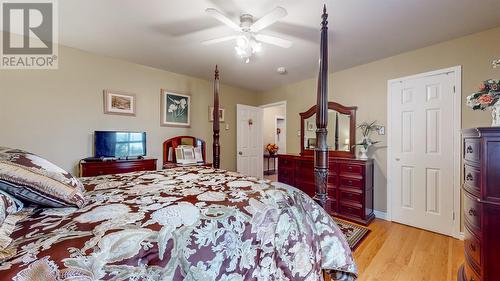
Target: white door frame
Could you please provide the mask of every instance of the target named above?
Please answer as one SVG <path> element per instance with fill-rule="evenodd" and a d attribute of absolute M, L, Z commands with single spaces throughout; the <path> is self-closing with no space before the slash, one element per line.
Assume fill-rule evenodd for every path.
<path fill-rule="evenodd" d="M 388 144 L 387 155 L 387 220 L 392 221 L 392 189 L 393 185 L 392 181 L 393 175 L 391 159 L 394 159 L 392 148 L 391 139 L 392 130 L 391 129 L 392 112 L 391 99 L 391 84 L 408 80 L 449 73 L 454 75 L 454 88 L 455 94 L 451 105 L 454 109 L 453 122 L 453 150 L 454 154 L 453 159 L 453 214 L 450 214 L 453 220 L 452 228 L 452 237 L 463 240 L 463 235 L 460 231 L 461 211 L 460 213 L 461 201 L 461 181 L 460 177 L 461 173 L 461 160 L 462 156 L 461 147 L 462 143 L 461 138 L 462 93 L 462 66 L 459 66 L 427 72 L 395 79 L 388 80 L 388 87 L 387 102 L 388 108 L 387 115 L 387 140 Z"/>
<path fill-rule="evenodd" d="M 286 108 L 287 102 L 285 99 L 284 101 L 280 101 L 272 103 L 261 105 L 258 107 L 265 108 L 280 106 L 284 106 L 285 108 L 285 117 L 286 115 Z"/>
<path fill-rule="evenodd" d="M 274 132 L 277 132 L 278 126 L 278 120 L 284 120 L 285 122 L 285 128 L 286 128 L 286 118 L 284 116 L 276 115 L 275 118 L 275 127 Z M 278 136 L 276 133 L 274 139 L 275 144 L 278 144 Z M 283 153 L 286 153 L 286 135 L 285 136 L 285 150 L 281 152 Z M 285 129 L 285 133 L 286 133 L 286 129 Z"/>

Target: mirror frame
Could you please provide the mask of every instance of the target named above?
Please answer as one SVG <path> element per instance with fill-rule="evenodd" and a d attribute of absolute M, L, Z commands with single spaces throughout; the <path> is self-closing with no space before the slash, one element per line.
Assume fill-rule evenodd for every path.
<path fill-rule="evenodd" d="M 350 142 L 351 146 L 350 151 L 341 151 L 329 150 L 329 157 L 335 157 L 356 158 L 354 145 L 356 141 L 356 113 L 357 107 L 355 106 L 347 107 L 335 102 L 328 102 L 328 108 L 336 111 L 342 114 L 349 115 L 350 119 L 350 132 L 349 130 L 350 138 Z M 313 116 L 316 112 L 317 105 L 313 105 L 312 107 L 305 112 L 299 113 L 301 118 L 300 142 L 300 146 L 301 150 L 300 155 L 314 155 L 314 150 L 306 149 L 304 147 L 304 139 L 305 131 L 304 124 L 305 120 Z M 331 133 L 329 131 L 329 136 Z"/>

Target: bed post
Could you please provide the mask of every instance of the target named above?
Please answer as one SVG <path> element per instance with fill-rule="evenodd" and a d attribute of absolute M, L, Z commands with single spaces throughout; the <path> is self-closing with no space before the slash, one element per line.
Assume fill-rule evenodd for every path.
<path fill-rule="evenodd" d="M 214 101 L 213 108 L 214 106 L 213 115 L 213 168 L 220 169 L 220 151 L 219 134 L 220 130 L 219 109 L 219 73 L 217 64 L 215 69 L 214 90 Z"/>
<path fill-rule="evenodd" d="M 328 199 L 327 194 L 328 172 L 328 153 L 327 134 L 328 112 L 328 44 L 327 33 L 328 31 L 327 22 L 328 15 L 326 11 L 326 5 L 324 5 L 321 27 L 320 68 L 318 80 L 316 116 L 316 132 L 317 146 L 315 150 L 314 164 L 315 182 L 315 193 L 314 200 L 324 208 Z"/>

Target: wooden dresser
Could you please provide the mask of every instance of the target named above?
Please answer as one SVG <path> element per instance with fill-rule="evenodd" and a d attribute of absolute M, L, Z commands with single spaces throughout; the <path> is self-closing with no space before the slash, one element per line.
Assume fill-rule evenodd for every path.
<path fill-rule="evenodd" d="M 141 171 L 156 170 L 156 165 L 157 159 L 136 159 L 132 160 L 124 160 L 102 161 L 86 161 L 84 160 L 80 161 L 80 177 L 87 177 L 103 175 L 114 174 L 126 173 L 130 172 Z"/>
<path fill-rule="evenodd" d="M 336 157 L 329 157 L 329 164 L 328 192 L 329 200 L 325 209 L 332 215 L 361 224 L 367 225 L 374 219 L 373 206 L 373 160 L 364 160 Z M 278 181 L 285 183 L 298 188 L 313 197 L 315 193 L 314 176 L 314 158 L 311 156 L 303 156 L 291 154 L 278 155 Z"/>
<path fill-rule="evenodd" d="M 464 145 L 463 171 L 464 175 L 463 193 L 464 227 L 465 240 L 464 244 L 465 250 L 465 264 L 459 269 L 458 280 L 463 281 L 493 281 L 500 280 L 500 128 L 488 127 L 486 128 L 463 129 Z"/>

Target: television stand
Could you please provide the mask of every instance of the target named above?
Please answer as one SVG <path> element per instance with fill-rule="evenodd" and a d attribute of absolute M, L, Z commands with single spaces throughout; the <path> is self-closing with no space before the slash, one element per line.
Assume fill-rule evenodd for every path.
<path fill-rule="evenodd" d="M 80 162 L 79 167 L 79 171 L 80 177 L 88 177 L 104 175 L 125 173 L 141 171 L 157 170 L 157 159 L 141 158 L 143 159 L 129 159 L 102 161 L 90 161 L 83 159 Z"/>

